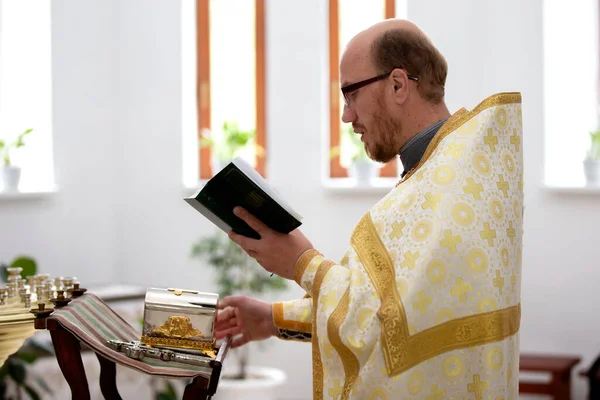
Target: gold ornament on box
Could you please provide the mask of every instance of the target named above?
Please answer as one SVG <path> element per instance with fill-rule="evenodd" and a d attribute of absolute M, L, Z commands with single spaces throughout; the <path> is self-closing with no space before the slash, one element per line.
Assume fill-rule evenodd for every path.
<path fill-rule="evenodd" d="M 174 349 L 187 349 L 198 350 L 214 357 L 213 351 L 215 346 L 214 331 L 217 310 L 218 294 L 179 289 L 165 289 L 149 288 L 146 294 L 144 310 L 144 326 L 140 341 L 144 344 L 150 346 Z"/>

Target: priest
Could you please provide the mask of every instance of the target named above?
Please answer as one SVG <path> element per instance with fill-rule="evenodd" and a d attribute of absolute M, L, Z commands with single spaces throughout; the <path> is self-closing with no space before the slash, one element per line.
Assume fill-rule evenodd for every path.
<path fill-rule="evenodd" d="M 235 296 L 222 299 L 216 329 L 216 336 L 239 335 L 232 344 L 236 346 L 273 336 L 312 343 L 313 399 L 371 399 L 518 398 L 518 378 L 523 191 L 523 173 L 521 99 L 520 93 L 502 93 L 491 95 L 471 110 L 461 109 L 451 115 L 444 102 L 447 63 L 420 27 L 406 20 L 389 19 L 364 30 L 350 41 L 340 61 L 341 88 L 345 102 L 342 120 L 353 125 L 356 134 L 360 134 L 368 156 L 382 164 L 399 156 L 405 170 L 398 184 L 357 221 L 343 259 L 335 261 L 318 251 L 299 229 L 284 235 L 271 230 L 246 211 L 238 208 L 233 211 L 261 235 L 260 241 L 230 232 L 230 237 L 268 271 L 297 282 L 306 292 L 305 298 L 269 304 L 247 297 Z"/>

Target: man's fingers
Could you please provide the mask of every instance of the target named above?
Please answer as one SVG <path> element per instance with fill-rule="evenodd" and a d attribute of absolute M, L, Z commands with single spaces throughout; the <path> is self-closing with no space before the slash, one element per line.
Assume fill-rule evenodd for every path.
<path fill-rule="evenodd" d="M 218 302 L 217 307 L 220 310 L 226 309 L 228 307 L 232 307 L 232 311 L 232 312 L 236 312 L 233 309 L 233 308 L 240 307 L 245 300 L 246 298 L 243 296 L 227 296 L 222 299 Z"/>
<path fill-rule="evenodd" d="M 239 325 L 238 324 L 238 322 L 237 318 L 233 318 L 223 319 L 219 319 L 215 324 L 215 330 L 220 330 L 227 329 L 231 327 Z"/>
<path fill-rule="evenodd" d="M 249 225 L 253 229 L 262 236 L 263 233 L 270 229 L 261 221 L 253 215 L 243 208 L 238 206 L 234 208 L 233 213 Z"/>
<path fill-rule="evenodd" d="M 228 307 L 222 310 L 221 310 L 217 313 L 216 322 L 218 324 L 222 322 L 224 322 L 235 317 L 235 312 L 233 308 L 232 307 Z"/>
<path fill-rule="evenodd" d="M 242 346 L 246 344 L 250 341 L 248 336 L 246 335 L 244 335 L 240 337 L 233 340 L 231 344 L 231 348 L 236 348 Z"/>
<path fill-rule="evenodd" d="M 238 234 L 232 231 L 228 233 L 229 238 L 241 247 L 245 251 L 248 253 L 255 250 L 260 246 L 260 242 L 258 240 Z"/>
<path fill-rule="evenodd" d="M 237 326 L 231 328 L 215 331 L 215 339 L 221 339 L 228 336 L 232 336 L 238 335 L 242 333 L 242 331 L 241 327 Z"/>

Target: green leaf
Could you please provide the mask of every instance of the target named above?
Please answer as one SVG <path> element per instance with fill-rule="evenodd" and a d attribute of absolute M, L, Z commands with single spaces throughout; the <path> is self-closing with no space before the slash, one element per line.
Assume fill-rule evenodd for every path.
<path fill-rule="evenodd" d="M 10 267 L 13 268 L 18 267 L 22 268 L 21 274 L 23 277 L 32 276 L 36 274 L 37 270 L 37 265 L 34 259 L 30 257 L 22 256 L 17 258 L 11 263 Z"/>
<path fill-rule="evenodd" d="M 221 135 L 213 136 L 210 137 L 210 142 L 200 140 L 201 144 L 210 144 L 210 146 L 214 152 L 214 156 L 221 160 L 230 160 L 242 149 L 248 146 L 256 135 L 256 129 L 247 130 L 247 131 L 240 129 L 239 124 L 234 121 L 224 121 L 221 130 Z"/>
<path fill-rule="evenodd" d="M 24 351 L 20 351 L 15 354 L 15 357 L 29 364 L 31 364 L 38 359 L 38 356 L 34 353 Z"/>
<path fill-rule="evenodd" d="M 167 381 L 166 385 L 167 387 L 167 394 L 173 398 L 174 400 L 177 396 L 177 394 L 171 382 Z"/>
<path fill-rule="evenodd" d="M 213 147 L 215 144 L 215 139 L 203 137 L 199 139 L 199 142 L 200 146 Z"/>
<path fill-rule="evenodd" d="M 7 265 L 3 263 L 0 263 L 0 277 L 4 283 L 8 282 L 7 280 L 8 276 Z"/>
<path fill-rule="evenodd" d="M 10 363 L 8 366 L 8 374 L 17 384 L 21 385 L 24 383 L 27 374 L 25 364 L 23 361 L 16 358 L 12 358 Z"/>
<path fill-rule="evenodd" d="M 9 357 L 0 369 L 0 381 L 3 381 L 6 377 L 8 374 L 8 366 L 10 363 L 10 357 Z"/>
<path fill-rule="evenodd" d="M 20 350 L 26 350 L 35 354 L 38 356 L 50 356 L 55 355 L 54 347 L 51 342 L 47 342 L 42 340 L 37 340 L 34 335 L 28 339 L 25 344 Z"/>
<path fill-rule="evenodd" d="M 25 145 L 24 141 L 24 137 L 32 131 L 34 129 L 27 129 L 17 137 L 17 139 L 15 142 L 14 146 L 17 148 L 21 147 Z"/>
<path fill-rule="evenodd" d="M 27 393 L 30 396 L 31 400 L 39 400 L 40 398 L 39 394 L 32 388 L 29 386 L 25 384 L 23 386 L 24 389 Z"/>

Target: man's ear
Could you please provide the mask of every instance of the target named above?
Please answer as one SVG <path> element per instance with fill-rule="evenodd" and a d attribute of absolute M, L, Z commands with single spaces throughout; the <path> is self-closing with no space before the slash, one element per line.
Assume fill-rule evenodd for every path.
<path fill-rule="evenodd" d="M 397 102 L 401 103 L 405 101 L 408 96 L 407 86 L 408 82 L 406 74 L 402 70 L 397 70 L 392 73 L 394 96 Z"/>

